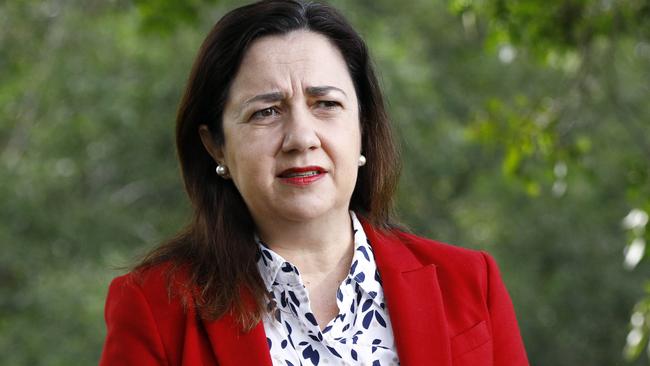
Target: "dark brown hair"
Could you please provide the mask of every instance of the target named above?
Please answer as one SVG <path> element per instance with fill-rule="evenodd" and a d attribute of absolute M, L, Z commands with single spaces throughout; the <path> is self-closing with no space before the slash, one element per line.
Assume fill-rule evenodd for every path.
<path fill-rule="evenodd" d="M 196 289 L 193 301 L 203 318 L 214 319 L 232 311 L 245 329 L 249 329 L 259 321 L 265 308 L 267 292 L 256 266 L 257 246 L 254 240 L 255 225 L 241 196 L 231 180 L 224 180 L 215 174 L 215 163 L 202 144 L 199 135 L 199 125 L 207 124 L 218 146 L 224 143 L 222 116 L 229 89 L 244 55 L 254 40 L 263 36 L 284 34 L 297 30 L 309 30 L 326 36 L 342 53 L 353 81 L 358 99 L 362 138 L 362 150 L 368 163 L 360 170 L 349 208 L 379 228 L 391 227 L 392 199 L 399 173 L 399 162 L 381 92 L 364 41 L 338 11 L 326 4 L 295 0 L 267 0 L 238 8 L 226 14 L 213 28 L 204 41 L 193 66 L 177 115 L 176 144 L 186 189 L 193 206 L 193 218 L 189 225 L 174 238 L 150 252 L 136 268 L 141 269 L 169 261 L 173 268 L 183 267 L 188 273 L 188 287 Z"/>

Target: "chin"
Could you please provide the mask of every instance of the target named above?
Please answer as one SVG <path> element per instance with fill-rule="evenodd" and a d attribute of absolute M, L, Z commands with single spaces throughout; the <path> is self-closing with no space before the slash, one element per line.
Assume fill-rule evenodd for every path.
<path fill-rule="evenodd" d="M 285 205 L 278 210 L 277 211 L 277 216 L 282 217 L 288 221 L 303 222 L 326 217 L 339 211 L 340 209 L 333 205 L 326 205 L 315 203 L 300 203 L 296 204 L 294 203 Z M 347 209 L 345 209 L 346 213 Z"/>

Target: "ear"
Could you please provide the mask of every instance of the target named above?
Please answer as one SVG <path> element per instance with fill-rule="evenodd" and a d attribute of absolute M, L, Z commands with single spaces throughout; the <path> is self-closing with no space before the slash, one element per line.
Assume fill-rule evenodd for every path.
<path fill-rule="evenodd" d="M 206 124 L 199 125 L 199 133 L 203 146 L 217 163 L 223 163 L 224 159 L 223 150 L 221 146 L 217 146 L 214 140 L 213 136 Z"/>

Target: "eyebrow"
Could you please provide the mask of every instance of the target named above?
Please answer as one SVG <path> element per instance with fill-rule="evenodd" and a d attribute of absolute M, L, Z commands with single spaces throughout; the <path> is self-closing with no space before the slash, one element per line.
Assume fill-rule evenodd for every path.
<path fill-rule="evenodd" d="M 284 93 L 280 92 L 269 92 L 271 93 L 260 94 L 246 100 L 242 105 L 242 109 L 248 105 L 258 101 L 269 102 L 275 102 L 284 99 Z"/>
<path fill-rule="evenodd" d="M 241 106 L 240 110 L 242 110 L 247 106 L 253 103 L 260 101 L 270 103 L 279 101 L 285 99 L 285 94 L 281 92 L 277 91 L 268 93 L 256 95 L 244 101 Z M 332 86 L 315 86 L 311 87 L 306 87 L 306 94 L 313 97 L 319 97 L 327 95 L 330 91 L 337 91 L 341 93 L 347 97 L 347 95 L 342 89 Z"/>
<path fill-rule="evenodd" d="M 333 86 L 312 86 L 314 87 L 310 87 L 306 88 L 306 93 L 311 96 L 317 96 L 315 97 L 323 96 L 327 94 L 331 91 L 337 91 L 341 93 L 347 98 L 347 94 L 341 89 Z"/>
<path fill-rule="evenodd" d="M 271 103 L 280 101 L 285 99 L 285 93 L 279 91 L 275 91 L 254 96 L 244 101 L 238 109 L 237 116 L 238 114 L 238 119 L 242 115 L 247 106 L 253 103 L 258 102 L 262 102 Z M 306 88 L 306 95 L 313 97 L 321 97 L 326 95 L 332 91 L 337 91 L 343 94 L 347 99 L 347 94 L 341 89 L 337 87 L 331 86 L 314 86 Z"/>

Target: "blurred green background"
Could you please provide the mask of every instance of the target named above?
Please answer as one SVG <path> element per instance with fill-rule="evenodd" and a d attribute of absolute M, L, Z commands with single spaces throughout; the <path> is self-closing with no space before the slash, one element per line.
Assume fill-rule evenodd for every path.
<path fill-rule="evenodd" d="M 398 214 L 415 232 L 438 240 L 490 251 L 498 260 L 515 305 L 532 365 L 648 365 L 647 354 L 650 265 L 643 260 L 650 203 L 650 3 L 646 0 L 476 0 L 342 1 L 331 2 L 342 10 L 367 40 L 379 71 L 394 125 L 402 145 L 404 166 L 398 198 Z M 184 226 L 190 209 L 182 188 L 173 143 L 175 110 L 192 62 L 203 37 L 226 10 L 240 4 L 234 1 L 112 0 L 0 1 L 0 352 L 1 365 L 96 365 L 104 338 L 103 305 L 109 281 L 149 248 Z"/>

